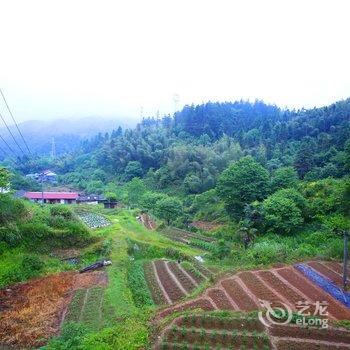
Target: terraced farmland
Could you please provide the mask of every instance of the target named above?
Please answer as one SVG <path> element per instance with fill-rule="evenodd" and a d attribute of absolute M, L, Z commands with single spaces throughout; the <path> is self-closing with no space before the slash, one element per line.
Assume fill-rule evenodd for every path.
<path fill-rule="evenodd" d="M 175 262 L 164 260 L 157 260 L 155 261 L 149 262 L 144 265 L 144 271 L 148 286 L 151 292 L 152 298 L 155 303 L 159 305 L 170 304 L 176 303 L 194 291 L 199 285 L 207 279 L 211 272 L 202 266 L 202 272 L 194 266 L 188 263 L 180 264 Z"/>
<path fill-rule="evenodd" d="M 100 287 L 92 287 L 94 288 L 81 289 L 76 292 L 74 297 L 71 303 L 68 308 L 67 312 L 65 316 L 64 322 L 79 322 L 84 324 L 88 329 L 92 331 L 96 331 L 102 328 L 103 324 L 102 313 L 103 304 L 104 288 Z"/>
<path fill-rule="evenodd" d="M 167 349 L 244 349 L 257 349 L 262 350 L 266 349 L 283 350 L 303 350 L 309 349 L 313 350 L 350 349 L 350 331 L 344 329 L 331 327 L 327 329 L 312 327 L 304 328 L 292 324 L 288 325 L 271 325 L 267 327 L 260 322 L 256 316 L 247 316 L 243 314 L 235 313 L 223 315 L 224 314 L 211 313 L 207 313 L 186 314 L 175 319 L 163 330 L 153 348 L 154 350 Z"/>
<path fill-rule="evenodd" d="M 219 280 L 214 286 L 208 289 L 196 299 L 185 303 L 175 305 L 161 311 L 158 316 L 163 317 L 177 311 L 193 309 L 197 307 L 207 310 L 217 310 L 248 311 L 257 310 L 262 308 L 260 300 L 265 300 L 271 302 L 273 307 L 281 306 L 281 303 L 288 305 L 293 311 L 297 312 L 300 308 L 297 302 L 305 302 L 310 306 L 309 311 L 313 313 L 317 307 L 316 301 L 328 302 L 328 311 L 330 319 L 350 319 L 350 309 L 337 300 L 313 283 L 294 267 L 287 266 L 265 270 L 246 271 L 240 272 L 230 277 Z"/>
<path fill-rule="evenodd" d="M 206 236 L 180 229 L 172 227 L 167 227 L 160 232 L 172 240 L 196 247 L 201 249 L 210 251 L 216 248 L 213 244 L 216 241 L 215 238 Z"/>

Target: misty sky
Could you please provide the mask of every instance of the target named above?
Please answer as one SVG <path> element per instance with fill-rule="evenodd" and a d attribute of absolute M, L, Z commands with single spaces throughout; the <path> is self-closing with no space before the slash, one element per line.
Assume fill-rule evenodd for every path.
<path fill-rule="evenodd" d="M 140 105 L 144 110 L 144 116 L 174 112 L 173 94 L 179 94 L 178 108 L 191 103 L 259 98 L 278 105 L 299 108 L 325 105 L 350 96 L 350 1 L 328 0 L 278 0 L 206 1 L 200 0 L 120 1 L 58 0 L 28 1 L 0 0 L 1 20 L 0 84 L 18 120 L 77 116 L 82 117 L 96 115 L 111 117 L 140 118 Z"/>

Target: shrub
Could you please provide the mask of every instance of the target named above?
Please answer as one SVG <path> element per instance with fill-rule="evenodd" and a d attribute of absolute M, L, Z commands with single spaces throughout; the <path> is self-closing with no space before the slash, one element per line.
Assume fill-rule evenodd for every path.
<path fill-rule="evenodd" d="M 82 223 L 75 221 L 67 221 L 66 225 L 64 230 L 56 231 L 53 237 L 56 239 L 57 243 L 63 246 L 83 246 L 90 242 L 91 238 L 90 234 L 88 230 Z"/>
<path fill-rule="evenodd" d="M 73 213 L 71 209 L 69 207 L 61 205 L 50 206 L 50 212 L 51 216 L 57 217 L 58 216 L 62 217 L 67 220 L 71 220 L 73 217 Z"/>
<path fill-rule="evenodd" d="M 4 242 L 9 245 L 8 246 L 12 247 L 17 246 L 20 242 L 22 238 L 22 236 L 17 226 L 13 224 L 8 224 L 7 226 L 1 227 L 0 228 L 0 242 Z"/>
<path fill-rule="evenodd" d="M 49 341 L 47 345 L 42 348 L 44 350 L 83 350 L 84 348 L 83 344 L 84 338 L 87 332 L 86 328 L 81 324 L 71 322 L 64 325 L 60 336 L 54 338 Z"/>
<path fill-rule="evenodd" d="M 10 270 L 3 276 L 1 285 L 7 285 L 27 280 L 28 279 L 39 276 L 43 270 L 45 265 L 39 256 L 33 255 L 25 255 L 22 259 L 21 263 L 15 268 Z"/>
<path fill-rule="evenodd" d="M 265 242 L 256 243 L 254 246 L 247 251 L 247 260 L 257 265 L 262 264 L 268 264 L 278 262 L 282 262 L 286 261 L 286 260 L 289 255 L 287 247 L 283 244 L 274 242 L 265 241 Z"/>
<path fill-rule="evenodd" d="M 25 270 L 26 272 L 26 277 L 28 278 L 33 277 L 40 274 L 44 267 L 44 263 L 43 262 L 38 256 L 34 255 L 25 255 L 22 260 L 21 266 L 24 272 Z"/>
<path fill-rule="evenodd" d="M 19 225 L 19 228 L 23 237 L 24 241 L 28 242 L 41 240 L 47 237 L 51 234 L 52 231 L 49 226 L 43 223 L 39 222 L 26 222 L 28 223 L 23 223 Z"/>
<path fill-rule="evenodd" d="M 23 200 L 17 199 L 12 199 L 10 196 L 6 195 L 1 195 L 0 198 L 0 226 L 7 224 L 5 223 L 13 222 L 17 222 L 27 214 L 27 211 Z"/>

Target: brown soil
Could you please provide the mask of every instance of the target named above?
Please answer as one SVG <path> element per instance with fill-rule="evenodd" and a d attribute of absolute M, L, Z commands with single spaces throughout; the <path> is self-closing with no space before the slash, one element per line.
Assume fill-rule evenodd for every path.
<path fill-rule="evenodd" d="M 346 319 L 350 319 L 350 311 L 344 306 L 338 302 L 330 296 L 317 286 L 313 284 L 294 268 L 288 267 L 282 269 L 278 269 L 276 272 L 284 278 L 303 293 L 309 298 L 314 301 L 327 301 L 328 305 L 327 309 L 331 316 L 339 320 Z"/>
<path fill-rule="evenodd" d="M 307 265 L 308 265 L 318 272 L 320 274 L 324 276 L 330 280 L 335 284 L 341 287 L 343 285 L 341 276 L 337 273 L 330 269 L 326 266 L 321 263 L 316 261 L 311 261 L 313 262 L 308 262 Z"/>
<path fill-rule="evenodd" d="M 245 311 L 250 311 L 255 310 L 257 309 L 257 305 L 255 303 L 249 296 L 234 279 L 228 279 L 221 282 L 221 283 L 226 292 L 239 308 L 240 310 Z"/>
<path fill-rule="evenodd" d="M 1 322 L 0 334 L 1 344 L 21 346 L 41 346 L 51 337 L 58 334 L 62 318 L 68 305 L 70 302 L 74 293 L 78 289 L 82 289 L 89 288 L 96 285 L 106 285 L 108 281 L 106 273 L 102 271 L 97 271 L 80 274 L 76 272 L 70 271 L 35 279 L 25 283 L 14 285 L 4 290 L 0 290 L 0 299 L 3 306 L 3 310 L 0 314 L 0 324 Z"/>
<path fill-rule="evenodd" d="M 196 221 L 194 222 L 193 222 L 188 226 L 193 227 L 197 227 L 195 228 L 201 229 L 205 231 L 211 231 L 220 227 L 220 226 L 221 225 L 206 221 Z"/>
<path fill-rule="evenodd" d="M 336 272 L 342 276 L 343 276 L 343 265 L 344 264 L 333 261 L 331 262 L 323 262 L 324 266 L 325 265 Z M 350 270 L 348 273 L 348 277 L 350 280 Z"/>
<path fill-rule="evenodd" d="M 308 328 L 299 326 L 285 325 L 275 325 L 270 328 L 270 333 L 272 336 L 285 338 L 286 337 L 290 338 L 311 339 L 322 341 L 345 343 L 350 345 L 350 331 L 340 329 L 328 328 L 330 329 L 314 328 Z"/>
<path fill-rule="evenodd" d="M 287 286 L 275 275 L 270 271 L 268 270 L 264 270 L 266 271 L 259 271 L 258 274 L 263 280 L 277 292 L 291 304 L 295 306 L 297 302 L 302 301 L 305 299 L 299 294 L 294 291 Z"/>
<path fill-rule="evenodd" d="M 172 272 L 176 277 L 179 282 L 180 282 L 182 286 L 186 291 L 188 293 L 190 292 L 196 287 L 188 277 L 188 276 L 185 275 L 181 269 L 180 269 L 178 264 L 173 262 L 170 262 L 169 261 L 168 266 Z"/>
<path fill-rule="evenodd" d="M 281 305 L 281 301 L 279 297 L 274 293 L 267 288 L 266 287 L 253 272 L 247 271 L 246 272 L 242 272 L 238 274 L 239 277 L 246 286 L 258 299 L 267 301 L 271 302 L 273 306 L 279 306 Z"/>
<path fill-rule="evenodd" d="M 200 298 L 189 302 L 168 308 L 163 310 L 159 313 L 159 317 L 162 318 L 175 312 L 180 312 L 186 310 L 202 309 L 204 311 L 213 311 L 214 307 L 210 301 L 204 298 Z"/>
<path fill-rule="evenodd" d="M 140 219 L 142 223 L 146 228 L 150 230 L 154 230 L 156 228 L 156 224 L 155 222 L 148 214 L 144 213 L 140 215 Z"/>
<path fill-rule="evenodd" d="M 235 329 L 240 330 L 264 332 L 265 328 L 259 320 L 254 318 L 249 319 L 245 318 L 233 318 L 228 317 L 222 318 L 217 317 L 208 315 L 196 315 L 194 314 L 186 318 L 183 316 L 181 316 L 175 320 L 175 324 L 180 327 L 184 326 L 187 328 L 193 327 L 198 328 L 202 328 L 210 330 L 212 329 L 229 330 Z"/>
<path fill-rule="evenodd" d="M 107 273 L 104 271 L 91 271 L 93 272 L 82 273 L 76 274 L 73 288 L 74 290 L 81 289 L 87 289 L 98 285 L 102 286 L 106 286 L 108 284 L 108 280 Z"/>
<path fill-rule="evenodd" d="M 58 333 L 62 313 L 70 300 L 70 293 L 74 284 L 74 272 L 66 272 L 33 280 L 26 283 L 15 285 L 5 290 L 0 291 L 0 298 L 7 307 L 0 315 L 0 321 L 1 325 L 0 332 L 1 343 L 9 345 L 39 346 L 45 343 L 47 339 Z"/>
<path fill-rule="evenodd" d="M 204 278 L 202 275 L 196 274 L 191 271 L 191 270 L 184 267 L 183 267 L 186 271 L 197 283 L 197 284 L 201 284 L 199 283 L 203 282 Z"/>
<path fill-rule="evenodd" d="M 160 305 L 171 303 L 170 298 L 169 301 L 168 301 L 160 287 L 154 272 L 153 266 L 151 263 L 148 263 L 144 264 L 144 272 L 147 284 L 149 289 L 151 293 L 152 298 L 155 304 Z"/>
<path fill-rule="evenodd" d="M 220 289 L 211 289 L 207 291 L 207 295 L 211 298 L 215 305 L 221 310 L 234 310 L 234 308 L 230 302 L 227 298 L 224 292 Z"/>
<path fill-rule="evenodd" d="M 322 343 L 318 341 L 311 341 L 309 342 L 301 340 L 294 339 L 290 339 L 286 338 L 288 339 L 279 339 L 275 341 L 275 343 L 277 350 L 346 350 L 350 349 L 349 345 L 338 343 Z"/>
<path fill-rule="evenodd" d="M 249 349 L 255 347 L 261 350 L 266 342 L 262 337 L 255 336 L 255 337 L 251 334 L 247 333 L 244 335 L 238 333 L 234 335 L 227 331 L 223 331 L 219 329 L 213 330 L 205 330 L 205 331 L 196 328 L 188 329 L 184 332 L 182 328 L 177 330 L 170 329 L 165 336 L 165 340 L 171 342 L 179 343 L 181 342 L 193 344 L 205 345 L 207 344 L 213 347 L 218 346 L 231 347 L 229 348 L 238 349 L 244 345 Z"/>
<path fill-rule="evenodd" d="M 177 285 L 171 276 L 168 272 L 166 267 L 165 265 L 165 261 L 161 260 L 159 260 L 154 262 L 155 268 L 156 266 L 156 271 L 158 275 L 162 285 L 172 302 L 175 302 L 179 300 L 183 297 L 185 296 L 185 295 Z"/>

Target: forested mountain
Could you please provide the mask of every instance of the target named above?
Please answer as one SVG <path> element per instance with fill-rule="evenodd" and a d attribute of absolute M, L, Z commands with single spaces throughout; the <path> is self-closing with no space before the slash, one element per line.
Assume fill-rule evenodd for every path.
<path fill-rule="evenodd" d="M 121 118 L 109 119 L 101 117 L 87 117 L 85 118 L 70 118 L 72 119 L 63 118 L 48 120 L 38 120 L 26 121 L 18 125 L 32 152 L 40 156 L 50 155 L 52 144 L 52 138 L 54 138 L 56 151 L 57 156 L 70 152 L 80 146 L 81 141 L 92 138 L 99 133 L 104 134 L 119 126 L 126 127 L 134 126 L 134 122 L 126 123 Z M 8 130 L 4 127 L 0 129 L 0 135 L 2 135 L 12 149 L 17 151 L 19 156 L 21 155 Z M 15 126 L 10 126 L 11 131 L 20 142 Z M 4 150 L 9 151 L 3 144 Z M 0 160 L 4 155 L 0 154 Z M 26 150 L 24 144 L 22 149 Z"/>
<path fill-rule="evenodd" d="M 145 179 L 149 185 L 155 189 L 161 190 L 174 188 L 185 193 L 200 193 L 214 187 L 219 174 L 231 163 L 246 155 L 250 155 L 271 172 L 283 166 L 291 166 L 296 169 L 300 178 L 317 179 L 329 177 L 340 177 L 347 173 L 346 162 L 350 136 L 350 99 L 321 108 L 295 111 L 283 110 L 273 105 L 268 105 L 260 101 L 252 103 L 243 101 L 232 103 L 208 103 L 196 106 L 186 106 L 172 117 L 168 115 L 160 119 L 149 118 L 145 119 L 133 129 L 128 129 L 124 131 L 120 128 L 105 136 L 101 135 L 82 143 L 80 151 L 61 158 L 55 164 L 56 170 L 63 175 L 61 180 L 83 190 L 89 182 L 93 190 L 93 181 L 105 184 L 111 181 L 126 182 L 137 176 Z"/>

